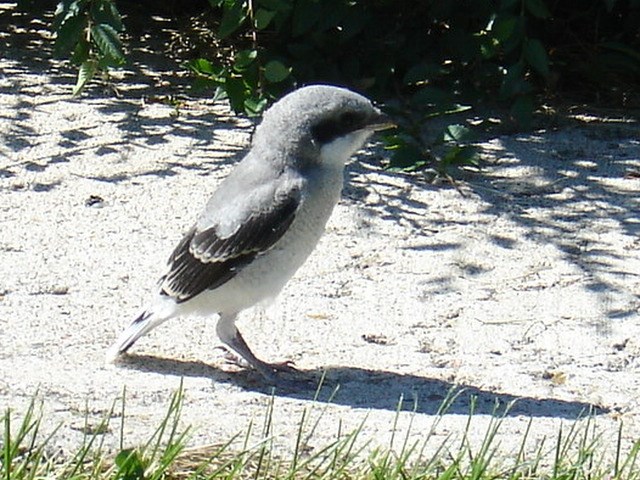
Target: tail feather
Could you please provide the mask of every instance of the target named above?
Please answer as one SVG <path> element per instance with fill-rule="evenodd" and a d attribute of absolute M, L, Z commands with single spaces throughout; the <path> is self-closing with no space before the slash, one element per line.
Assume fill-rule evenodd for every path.
<path fill-rule="evenodd" d="M 124 330 L 113 345 L 109 349 L 106 356 L 108 362 L 114 362 L 122 354 L 126 352 L 138 339 L 147 333 L 152 329 L 164 321 L 164 319 L 157 318 L 153 313 L 145 310 Z"/>
<path fill-rule="evenodd" d="M 122 333 L 108 351 L 106 357 L 107 362 L 113 362 L 117 360 L 119 356 L 127 351 L 141 337 L 170 318 L 182 313 L 186 312 L 182 304 L 178 304 L 170 297 L 159 294 L 148 305 L 131 323 Z"/>

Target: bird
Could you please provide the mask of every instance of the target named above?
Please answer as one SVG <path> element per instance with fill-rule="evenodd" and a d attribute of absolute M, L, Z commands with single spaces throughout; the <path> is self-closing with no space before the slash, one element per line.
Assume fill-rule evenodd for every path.
<path fill-rule="evenodd" d="M 217 187 L 203 211 L 170 255 L 167 266 L 150 301 L 123 331 L 107 353 L 107 361 L 115 362 L 132 347 L 138 339 L 169 319 L 176 317 L 217 315 L 216 332 L 220 340 L 262 375 L 265 380 L 275 383 L 282 372 L 296 371 L 291 362 L 267 363 L 254 355 L 235 324 L 238 314 L 244 310 L 275 298 L 316 247 L 343 189 L 345 164 L 355 152 L 361 148 L 374 132 L 392 127 L 394 122 L 366 97 L 346 88 L 329 85 L 310 85 L 299 88 L 284 96 L 267 109 L 254 132 L 248 152 Z"/>

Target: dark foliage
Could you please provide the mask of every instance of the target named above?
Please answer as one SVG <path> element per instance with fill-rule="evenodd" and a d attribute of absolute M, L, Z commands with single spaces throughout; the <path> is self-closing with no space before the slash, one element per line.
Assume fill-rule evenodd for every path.
<path fill-rule="evenodd" d="M 323 82 L 346 85 L 379 99 L 396 99 L 388 103 L 390 112 L 397 118 L 400 129 L 385 140 L 393 153 L 390 166 L 399 168 L 431 166 L 444 173 L 457 166 L 474 162 L 468 127 L 450 124 L 436 141 L 450 147 L 434 157 L 433 142 L 424 142 L 421 128 L 427 118 L 467 109 L 486 101 L 505 105 L 514 128 L 529 128 L 536 108 L 545 100 L 567 94 L 585 101 L 606 101 L 620 107 L 637 104 L 640 79 L 640 0 L 422 0 L 215 0 L 192 2 L 154 1 L 154 10 L 164 9 L 165 13 L 190 18 L 206 13 L 216 20 L 207 34 L 215 38 L 212 54 L 187 59 L 186 66 L 194 76 L 194 88 L 211 88 L 217 98 L 226 97 L 235 111 L 257 116 L 271 100 L 300 83 Z M 57 54 L 67 56 L 80 67 L 75 93 L 79 93 L 96 72 L 121 65 L 125 60 L 120 34 L 124 28 L 114 0 L 63 0 L 58 4 L 54 25 Z"/>

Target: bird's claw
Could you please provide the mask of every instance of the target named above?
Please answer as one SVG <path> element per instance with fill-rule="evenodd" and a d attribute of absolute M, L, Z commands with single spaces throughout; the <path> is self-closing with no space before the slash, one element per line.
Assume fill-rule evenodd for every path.
<path fill-rule="evenodd" d="M 225 362 L 231 365 L 243 368 L 253 368 L 263 375 L 266 378 L 272 380 L 276 378 L 278 373 L 292 374 L 300 371 L 295 366 L 295 361 L 288 360 L 281 362 L 271 363 L 263 362 L 258 360 L 259 363 L 253 364 L 246 359 L 223 346 L 217 347 L 224 352 L 222 356 Z"/>
<path fill-rule="evenodd" d="M 265 363 L 265 366 L 271 369 L 276 372 L 295 373 L 299 370 L 294 366 L 296 362 L 289 360 L 277 363 Z"/>

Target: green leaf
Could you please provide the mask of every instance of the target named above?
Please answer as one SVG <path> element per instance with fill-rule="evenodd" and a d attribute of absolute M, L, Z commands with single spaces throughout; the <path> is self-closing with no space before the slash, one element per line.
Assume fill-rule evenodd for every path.
<path fill-rule="evenodd" d="M 120 39 L 117 32 L 111 25 L 105 24 L 96 24 L 91 27 L 92 37 L 99 49 L 101 54 L 109 59 L 113 60 L 113 64 L 118 65 L 124 63 L 125 59 Z"/>
<path fill-rule="evenodd" d="M 266 80 L 271 83 L 275 83 L 280 82 L 287 78 L 291 74 L 291 69 L 279 61 L 275 60 L 270 60 L 265 66 L 264 75 Z"/>
<path fill-rule="evenodd" d="M 198 76 L 193 79 L 191 83 L 190 88 L 195 92 L 202 92 L 206 90 L 217 88 L 219 87 L 219 82 L 205 76 Z"/>
<path fill-rule="evenodd" d="M 391 152 L 389 160 L 389 164 L 385 169 L 393 171 L 414 171 L 425 167 L 430 163 L 429 159 L 425 156 L 421 148 L 417 145 L 413 139 L 405 134 L 388 135 L 384 140 L 385 142 L 385 149 Z"/>
<path fill-rule="evenodd" d="M 408 172 L 417 171 L 427 167 L 430 163 L 429 159 L 422 154 L 417 148 L 408 146 L 397 150 L 391 156 L 388 167 L 386 169 L 390 171 L 404 171 Z"/>
<path fill-rule="evenodd" d="M 53 31 L 56 31 L 68 20 L 72 17 L 77 17 L 79 16 L 86 17 L 86 12 L 84 11 L 88 0 L 61 0 L 57 5 L 54 15 L 54 20 L 52 24 Z"/>
<path fill-rule="evenodd" d="M 220 73 L 219 69 L 213 63 L 208 60 L 204 58 L 198 58 L 187 62 L 187 67 L 193 72 L 199 75 L 208 76 L 215 76 Z"/>
<path fill-rule="evenodd" d="M 72 63 L 76 65 L 81 65 L 90 58 L 90 44 L 83 35 L 77 44 L 71 57 Z"/>
<path fill-rule="evenodd" d="M 261 97 L 259 98 L 249 98 L 245 99 L 244 106 L 245 113 L 249 116 L 257 116 L 261 114 L 267 106 L 269 100 L 265 97 Z"/>
<path fill-rule="evenodd" d="M 518 49 L 520 49 L 525 38 L 526 26 L 526 16 L 510 16 L 509 19 L 504 20 L 510 24 L 503 26 L 497 25 L 500 36 L 499 41 L 504 54 L 508 54 Z M 515 19 L 515 25 L 511 25 L 512 18 Z M 507 34 L 509 36 L 503 36 Z"/>
<path fill-rule="evenodd" d="M 471 140 L 473 136 L 473 133 L 467 126 L 459 124 L 453 124 L 447 126 L 443 134 L 443 141 L 448 142 L 463 142 Z"/>
<path fill-rule="evenodd" d="M 86 85 L 94 76 L 97 70 L 98 66 L 97 61 L 93 60 L 87 60 L 80 66 L 76 83 L 74 87 L 72 95 L 75 96 L 79 95 Z"/>
<path fill-rule="evenodd" d="M 227 99 L 228 97 L 225 90 L 224 86 L 219 85 L 215 87 L 214 93 L 212 99 L 213 102 L 216 102 L 220 100 Z"/>
<path fill-rule="evenodd" d="M 134 449 L 123 449 L 116 455 L 115 462 L 119 470 L 116 477 L 122 480 L 144 480 L 144 465 L 138 452 Z"/>
<path fill-rule="evenodd" d="M 276 11 L 267 10 L 260 7 L 256 12 L 254 16 L 254 25 L 258 30 L 262 30 L 269 26 L 271 22 L 276 14 Z"/>
<path fill-rule="evenodd" d="M 529 129 L 532 123 L 534 107 L 533 97 L 530 95 L 521 95 L 515 100 L 510 109 L 511 115 L 517 124 L 523 129 Z"/>
<path fill-rule="evenodd" d="M 505 41 L 513 35 L 515 31 L 518 24 L 518 17 L 511 15 L 499 15 L 494 21 L 492 25 L 491 31 L 496 39 L 501 42 Z"/>
<path fill-rule="evenodd" d="M 239 0 L 234 0 L 229 8 L 226 1 L 218 33 L 218 37 L 223 40 L 234 32 L 243 24 L 247 17 L 247 10 L 245 1 Z"/>
<path fill-rule="evenodd" d="M 257 57 L 258 53 L 254 48 L 250 50 L 241 50 L 235 55 L 233 67 L 235 71 L 242 71 L 248 67 L 254 62 Z"/>
<path fill-rule="evenodd" d="M 95 0 L 91 3 L 90 10 L 94 22 L 97 23 L 108 24 L 115 30 L 119 32 L 124 31 L 124 26 L 119 12 L 116 7 L 115 3 L 111 0 Z"/>
<path fill-rule="evenodd" d="M 244 103 L 246 98 L 247 98 L 245 85 L 243 79 L 239 77 L 230 76 L 225 79 L 225 90 L 231 107 L 234 112 L 239 113 L 244 112 Z"/>
<path fill-rule="evenodd" d="M 67 55 L 70 51 L 74 49 L 77 43 L 84 38 L 84 34 L 87 23 L 87 17 L 83 15 L 68 17 L 57 31 L 56 38 L 54 45 L 54 52 L 56 56 Z"/>
<path fill-rule="evenodd" d="M 250 93 L 254 93 L 260 90 L 267 83 L 262 77 L 261 79 L 259 68 L 257 62 L 249 68 L 240 73 L 245 86 L 245 90 L 248 92 L 247 95 Z"/>
<path fill-rule="evenodd" d="M 481 35 L 479 39 L 480 43 L 480 53 L 484 59 L 491 59 L 497 56 L 499 52 L 499 41 L 495 38 L 491 37 L 487 35 Z"/>
<path fill-rule="evenodd" d="M 541 42 L 537 39 L 528 39 L 524 46 L 524 56 L 528 63 L 541 75 L 548 78 L 549 72 L 549 59 L 546 51 Z"/>
<path fill-rule="evenodd" d="M 422 115 L 422 120 L 427 122 L 427 120 L 445 115 L 449 115 L 463 112 L 471 110 L 472 106 L 451 103 L 449 104 L 444 104 L 431 111 L 427 112 Z"/>
<path fill-rule="evenodd" d="M 541 19 L 545 19 L 551 16 L 551 14 L 546 5 L 544 0 L 526 0 L 525 3 L 527 10 L 534 16 Z"/>
<path fill-rule="evenodd" d="M 478 159 L 475 147 L 455 145 L 448 149 L 444 157 L 440 161 L 440 171 L 446 171 L 450 166 L 473 165 L 478 165 Z"/>
<path fill-rule="evenodd" d="M 98 70 L 106 70 L 111 67 L 121 67 L 125 61 L 116 59 L 108 55 L 104 55 L 106 56 L 101 56 L 97 59 L 98 63 Z"/>

